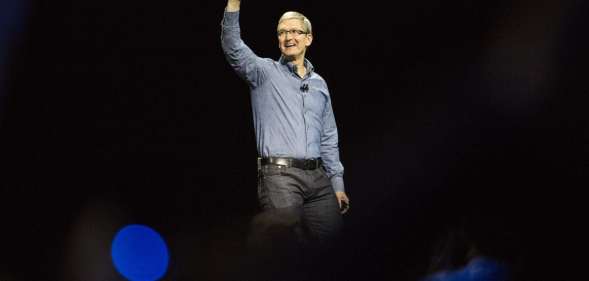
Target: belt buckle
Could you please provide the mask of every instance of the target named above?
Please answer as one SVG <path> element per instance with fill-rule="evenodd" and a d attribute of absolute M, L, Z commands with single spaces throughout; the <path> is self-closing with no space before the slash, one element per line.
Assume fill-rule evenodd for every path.
<path fill-rule="evenodd" d="M 309 170 L 313 170 L 316 169 L 316 160 L 314 159 L 307 159 L 309 160 L 305 160 L 304 163 L 305 169 Z"/>
<path fill-rule="evenodd" d="M 290 161 L 287 160 L 289 159 L 282 158 L 278 158 L 273 162 L 277 165 L 288 167 L 292 166 L 291 165 Z"/>

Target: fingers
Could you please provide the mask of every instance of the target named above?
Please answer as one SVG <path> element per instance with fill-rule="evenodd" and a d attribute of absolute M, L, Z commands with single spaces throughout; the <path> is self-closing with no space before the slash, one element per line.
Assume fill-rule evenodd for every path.
<path fill-rule="evenodd" d="M 341 214 L 345 214 L 348 211 L 349 207 L 349 199 L 345 193 L 343 192 L 336 192 L 336 196 L 340 211 Z"/>
<path fill-rule="evenodd" d="M 341 214 L 345 214 L 349 209 L 349 201 L 347 197 L 341 197 L 343 198 L 338 198 L 338 202 L 340 207 L 340 212 Z"/>
<path fill-rule="evenodd" d="M 345 201 L 343 201 L 344 205 L 343 203 L 343 207 L 340 207 L 340 212 L 342 215 L 346 213 L 349 209 L 349 204 Z"/>

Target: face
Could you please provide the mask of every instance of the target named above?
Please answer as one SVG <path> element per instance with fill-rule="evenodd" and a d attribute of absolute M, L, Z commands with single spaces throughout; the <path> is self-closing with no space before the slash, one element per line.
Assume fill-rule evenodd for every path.
<path fill-rule="evenodd" d="M 304 57 L 307 47 L 311 45 L 312 39 L 312 35 L 306 33 L 306 30 L 303 21 L 298 19 L 288 19 L 281 22 L 278 26 L 278 35 L 279 47 L 281 51 L 282 55 L 291 60 L 300 58 Z"/>

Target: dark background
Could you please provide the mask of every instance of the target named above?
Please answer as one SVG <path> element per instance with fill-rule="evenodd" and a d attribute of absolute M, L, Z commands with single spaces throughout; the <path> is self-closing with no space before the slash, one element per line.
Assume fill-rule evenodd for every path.
<path fill-rule="evenodd" d="M 315 38 L 307 56 L 328 83 L 339 130 L 341 158 L 346 170 L 346 187 L 352 203 L 346 218 L 345 256 L 332 265 L 342 280 L 415 280 L 426 272 L 434 242 L 447 228 L 466 221 L 472 231 L 480 235 L 483 247 L 512 265 L 515 280 L 567 280 L 575 266 L 571 254 L 583 240 L 576 233 L 581 204 L 580 191 L 586 187 L 588 120 L 586 112 L 587 19 L 582 18 L 588 6 L 580 1 L 427 1 L 412 2 L 243 1 L 241 14 L 242 38 L 259 56 L 279 58 L 275 29 L 277 19 L 285 10 L 299 10 L 312 20 Z M 146 224 L 158 230 L 167 241 L 173 255 L 166 280 L 222 280 L 241 270 L 249 221 L 257 213 L 255 143 L 248 89 L 226 63 L 219 42 L 224 1 L 161 2 L 107 1 L 31 1 L 22 32 L 5 68 L 1 137 L 2 187 L 2 246 L 0 274 L 6 280 L 119 280 L 108 256 L 110 241 L 118 228 L 130 223 Z"/>

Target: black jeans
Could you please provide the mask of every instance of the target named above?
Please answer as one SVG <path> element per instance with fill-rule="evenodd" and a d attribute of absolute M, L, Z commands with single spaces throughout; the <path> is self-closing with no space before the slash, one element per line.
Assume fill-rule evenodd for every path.
<path fill-rule="evenodd" d="M 305 244 L 328 244 L 337 237 L 342 227 L 342 220 L 337 200 L 330 181 L 323 168 L 312 170 L 304 170 L 297 168 L 274 165 L 266 165 L 261 167 L 258 186 L 258 198 L 261 206 L 269 223 L 274 225 L 292 229 L 296 235 L 297 240 Z"/>
<path fill-rule="evenodd" d="M 249 239 L 249 244 L 253 251 L 250 268 L 252 275 L 249 280 L 331 280 L 325 275 L 321 275 L 321 271 L 330 275 L 332 267 L 326 266 L 330 262 L 336 263 L 338 257 L 334 256 L 334 247 L 339 239 L 343 224 L 337 200 L 330 181 L 323 168 L 312 170 L 304 170 L 297 168 L 272 165 L 265 165 L 259 170 L 258 198 L 263 211 L 254 218 Z"/>

